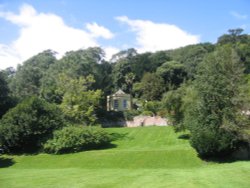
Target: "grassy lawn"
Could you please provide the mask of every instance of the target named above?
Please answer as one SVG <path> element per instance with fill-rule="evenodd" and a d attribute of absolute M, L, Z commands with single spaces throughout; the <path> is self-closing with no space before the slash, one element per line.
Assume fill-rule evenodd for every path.
<path fill-rule="evenodd" d="M 42 187 L 51 188 L 61 188 L 68 187 L 72 188 L 85 187 L 105 187 L 110 188 L 115 187 L 142 187 L 146 188 L 165 187 L 209 187 L 213 188 L 220 187 L 231 188 L 250 187 L 250 162 L 246 161 L 242 161 L 230 163 L 211 163 L 205 162 L 199 159 L 195 151 L 189 145 L 188 140 L 178 139 L 179 134 L 175 134 L 170 127 L 148 127 L 144 128 L 111 128 L 106 129 L 115 135 L 120 139 L 113 142 L 114 147 L 105 150 L 89 151 L 72 154 L 58 155 L 38 154 L 40 155 L 2 156 L 0 160 L 0 188 L 26 188 L 33 187 L 38 188 Z"/>

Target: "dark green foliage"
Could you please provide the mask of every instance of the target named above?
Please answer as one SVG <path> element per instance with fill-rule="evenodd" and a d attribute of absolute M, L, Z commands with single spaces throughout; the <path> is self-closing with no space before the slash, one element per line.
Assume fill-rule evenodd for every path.
<path fill-rule="evenodd" d="M 156 73 L 161 76 L 164 80 L 166 85 L 168 85 L 169 89 L 175 88 L 175 89 L 180 86 L 181 82 L 182 84 L 184 80 L 187 79 L 187 73 L 183 64 L 178 63 L 174 61 L 169 61 L 158 67 Z"/>
<path fill-rule="evenodd" d="M 107 62 L 103 62 L 102 64 L 98 64 L 99 68 L 98 78 L 95 79 L 97 79 L 95 83 L 94 84 L 94 89 L 101 89 L 105 95 L 105 96 L 111 93 L 112 83 L 112 68 L 111 64 Z"/>
<path fill-rule="evenodd" d="M 196 149 L 200 156 L 205 157 L 216 157 L 225 156 L 232 152 L 232 151 L 236 149 L 236 147 L 239 142 L 238 138 L 237 140 L 238 135 L 237 131 L 233 131 L 223 130 L 223 128 L 219 128 L 215 126 L 208 127 L 204 127 L 196 126 L 196 128 L 194 129 L 190 129 L 192 130 L 191 134 L 191 145 Z M 231 126 L 229 125 L 224 125 L 227 126 Z"/>
<path fill-rule="evenodd" d="M 138 89 L 139 89 L 142 94 L 142 98 L 149 101 L 154 100 L 160 100 L 165 90 L 164 80 L 161 77 L 154 73 L 146 73 L 143 77 L 140 84 Z"/>
<path fill-rule="evenodd" d="M 113 65 L 113 69 L 112 73 L 114 89 L 115 87 L 116 91 L 119 87 L 120 88 L 129 93 L 132 87 L 130 84 L 131 82 L 128 83 L 126 78 L 128 74 L 132 75 L 133 73 L 133 83 L 141 81 L 142 78 L 144 74 L 149 72 L 151 73 L 155 72 L 157 68 L 167 61 L 171 60 L 170 59 L 170 58 L 165 51 L 161 51 L 154 53 L 148 53 L 138 54 L 134 53 L 129 55 L 125 53 L 125 52 L 129 53 L 129 49 L 128 51 L 121 51 L 119 54 L 120 58 L 117 59 Z"/>
<path fill-rule="evenodd" d="M 209 43 L 200 43 L 202 44 L 192 45 L 191 45 L 174 50 L 170 51 L 168 51 L 168 53 L 172 60 L 176 61 L 178 63 L 183 64 L 187 73 L 188 78 L 190 79 L 194 79 L 195 76 L 197 71 L 197 67 L 203 60 L 206 55 L 211 52 L 214 51 L 215 46 Z"/>
<path fill-rule="evenodd" d="M 181 85 L 178 89 L 169 91 L 164 95 L 161 102 L 162 102 L 162 106 L 167 110 L 167 117 L 171 122 L 175 131 L 177 132 L 186 130 L 189 126 L 193 124 L 193 120 L 194 114 L 193 116 L 194 111 L 193 110 L 195 107 L 197 100 L 197 92 L 195 89 L 193 82 L 189 81 Z"/>
<path fill-rule="evenodd" d="M 217 49 L 216 52 L 208 56 L 204 61 L 201 67 L 195 83 L 195 87 L 197 91 L 197 99 L 192 107 L 192 113 L 189 113 L 190 117 L 186 120 L 191 133 L 191 143 L 201 156 L 214 156 L 223 154 L 233 151 L 242 138 L 241 131 L 245 123 L 242 111 L 244 108 L 245 102 L 242 96 L 243 76 L 243 67 L 234 49 L 229 46 L 224 46 Z"/>
<path fill-rule="evenodd" d="M 124 115 L 125 120 L 133 120 L 134 117 L 140 114 L 140 111 L 136 110 L 128 110 L 123 112 L 123 117 Z"/>
<path fill-rule="evenodd" d="M 41 99 L 34 97 L 25 100 L 14 108 L 7 112 L 3 117 L 0 123 L 0 146 L 7 152 L 26 152 L 38 150 L 43 142 L 49 137 L 50 137 L 53 131 L 63 126 L 64 123 L 61 111 L 54 105 L 48 103 Z"/>
<path fill-rule="evenodd" d="M 167 54 L 165 51 L 159 51 L 157 52 L 156 52 L 150 55 L 149 58 L 151 66 L 150 65 L 150 70 L 147 71 L 151 72 L 155 72 L 157 68 L 161 66 L 164 63 L 171 60 L 171 59 Z"/>
<path fill-rule="evenodd" d="M 127 59 L 122 59 L 122 60 L 115 64 L 113 68 L 112 75 L 113 83 L 115 90 L 121 89 L 126 92 L 129 92 L 130 87 L 129 86 L 126 82 L 126 74 L 127 76 L 130 72 L 131 74 L 131 66 Z"/>
<path fill-rule="evenodd" d="M 131 70 L 136 76 L 136 81 L 140 81 L 142 78 L 144 74 L 144 73 L 148 72 L 152 72 L 151 68 L 151 64 L 150 59 L 151 53 L 142 53 L 144 54 L 139 54 L 135 56 L 129 61 L 131 66 Z"/>
<path fill-rule="evenodd" d="M 41 92 L 41 96 L 45 99 L 50 102 L 54 102 L 59 104 L 62 102 L 63 94 L 62 92 L 58 92 L 58 80 L 62 74 L 72 79 L 77 79 L 80 77 L 86 77 L 92 75 L 96 82 L 90 85 L 89 89 L 94 89 L 92 90 L 100 89 L 104 90 L 105 86 L 110 89 L 111 81 L 111 66 L 107 63 L 102 60 L 104 55 L 104 53 L 102 49 L 98 47 L 90 48 L 84 50 L 80 50 L 67 52 L 65 56 L 52 65 L 50 67 L 46 74 L 42 80 Z M 106 88 L 104 92 L 107 92 Z"/>
<path fill-rule="evenodd" d="M 146 110 L 142 112 L 141 115 L 145 116 L 149 116 L 153 117 L 155 115 L 152 111 L 148 111 Z"/>
<path fill-rule="evenodd" d="M 10 96 L 9 97 L 10 93 L 8 85 L 6 76 L 5 76 L 4 72 L 1 71 L 0 74 L 0 119 L 13 105 L 14 107 L 14 102 L 12 98 Z"/>
<path fill-rule="evenodd" d="M 247 74 L 249 74 L 250 72 L 250 36 L 248 36 L 250 35 L 246 36 L 246 40 L 243 41 L 245 42 L 241 42 L 237 44 L 236 49 L 241 61 L 245 66 L 246 67 L 244 72 Z"/>
<path fill-rule="evenodd" d="M 136 81 L 140 81 L 145 73 L 148 72 L 155 72 L 157 68 L 167 61 L 168 61 L 172 60 L 170 58 L 165 51 L 158 51 L 160 52 L 151 53 L 147 53 L 139 54 L 135 56 L 129 60 L 131 67 L 131 71 L 135 74 L 136 78 Z"/>
<path fill-rule="evenodd" d="M 232 29 L 228 30 L 228 33 L 230 34 L 225 34 L 218 38 L 218 40 L 217 45 L 219 46 L 227 44 L 229 45 L 233 45 L 237 52 L 240 58 L 240 60 L 245 66 L 245 73 L 250 73 L 250 36 L 246 34 L 243 34 L 243 29 L 239 28 L 235 29 Z"/>
<path fill-rule="evenodd" d="M 247 35 L 242 34 L 242 33 L 244 30 L 240 28 L 236 28 L 238 29 L 229 29 L 228 32 L 230 34 L 225 34 L 218 38 L 218 42 L 217 40 L 218 45 L 232 44 L 236 44 L 238 42 L 244 43 L 247 39 Z"/>
<path fill-rule="evenodd" d="M 152 115 L 156 116 L 158 113 L 162 108 L 161 102 L 157 101 L 147 101 L 149 102 L 145 102 L 143 106 L 143 113 L 145 116 L 148 112 L 151 116 Z"/>
<path fill-rule="evenodd" d="M 71 51 L 66 53 L 66 55 L 62 58 L 58 64 L 58 68 L 61 74 L 63 72 L 72 77 L 84 76 L 88 76 L 89 74 L 93 74 L 96 80 L 96 78 L 98 71 L 98 63 L 101 63 L 101 60 L 104 54 L 103 50 L 101 48 L 96 47 L 92 48 L 89 48 L 85 50 Z"/>
<path fill-rule="evenodd" d="M 103 128 L 93 127 L 81 127 L 72 126 L 68 127 L 64 127 L 63 129 L 55 131 L 53 135 L 53 138 L 47 141 L 44 145 L 44 151 L 48 153 L 52 153 L 57 154 L 64 153 L 77 152 L 90 149 L 97 149 L 108 145 L 111 141 L 111 137 Z"/>
<path fill-rule="evenodd" d="M 41 82 L 46 73 L 46 72 L 51 64 L 55 63 L 56 59 L 54 55 L 55 53 L 49 50 L 45 50 L 47 51 L 42 52 L 26 61 L 21 65 L 19 66 L 15 75 L 11 81 L 10 86 L 12 92 L 14 96 L 15 96 L 21 100 L 25 98 L 26 97 L 35 96 L 39 96 L 41 91 L 40 91 L 42 83 Z"/>
<path fill-rule="evenodd" d="M 185 130 L 184 126 L 183 125 L 184 112 L 183 111 L 183 101 L 184 91 L 183 87 L 181 87 L 176 90 L 172 90 L 166 93 L 163 97 L 162 101 L 162 105 L 166 108 L 168 113 L 168 117 L 172 124 L 176 132 L 180 131 Z"/>

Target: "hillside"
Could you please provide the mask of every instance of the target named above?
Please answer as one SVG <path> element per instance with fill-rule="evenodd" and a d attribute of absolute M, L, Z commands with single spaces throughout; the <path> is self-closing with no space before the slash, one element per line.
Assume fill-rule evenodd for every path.
<path fill-rule="evenodd" d="M 249 187 L 250 169 L 250 162 L 244 162 L 222 163 L 205 162 L 199 159 L 195 151 L 188 142 L 188 140 L 179 138 L 180 134 L 175 134 L 171 127 L 149 127 L 145 128 L 109 128 L 108 131 L 112 133 L 117 139 L 110 148 L 103 150 L 89 151 L 72 154 L 56 155 L 41 154 L 37 155 L 3 156 L 0 159 L 0 188 L 31 187 L 54 187 L 143 187 L 228 187 Z"/>

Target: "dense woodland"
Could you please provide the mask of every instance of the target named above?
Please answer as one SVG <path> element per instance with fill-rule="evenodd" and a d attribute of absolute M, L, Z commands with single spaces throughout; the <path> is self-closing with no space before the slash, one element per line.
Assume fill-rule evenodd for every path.
<path fill-rule="evenodd" d="M 201 156 L 219 156 L 227 154 L 240 147 L 248 145 L 249 141 L 249 117 L 246 115 L 250 108 L 250 35 L 244 34 L 243 29 L 230 29 L 228 33 L 219 37 L 216 44 L 206 43 L 191 45 L 177 49 L 140 54 L 133 48 L 122 51 L 114 55 L 110 61 L 104 60 L 104 51 L 98 47 L 68 52 L 60 59 L 56 59 L 56 52 L 47 50 L 36 55 L 24 62 L 15 69 L 9 68 L 0 72 L 0 147 L 5 152 L 24 152 L 38 150 L 53 153 L 59 153 L 77 151 L 88 148 L 95 148 L 109 143 L 112 139 L 106 132 L 93 125 L 101 125 L 103 121 L 118 118 L 128 119 L 138 114 L 151 115 L 158 115 L 169 118 L 176 131 L 188 130 L 190 134 L 190 143 Z M 106 96 L 114 92 L 120 88 L 133 96 L 134 109 L 123 114 L 119 113 L 106 112 Z M 82 130 L 82 126 L 96 128 Z"/>

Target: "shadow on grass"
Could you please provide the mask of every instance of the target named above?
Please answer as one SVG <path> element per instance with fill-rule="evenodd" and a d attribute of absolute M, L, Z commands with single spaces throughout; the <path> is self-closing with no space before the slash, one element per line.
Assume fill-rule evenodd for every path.
<path fill-rule="evenodd" d="M 110 136 L 111 134 L 112 141 L 121 140 L 125 138 L 128 138 L 127 134 L 128 136 L 128 133 L 111 133 Z"/>
<path fill-rule="evenodd" d="M 230 152 L 218 155 L 219 156 L 213 157 L 206 157 L 198 156 L 203 160 L 208 162 L 225 163 L 231 163 L 239 161 L 250 161 L 250 148 L 248 147 L 242 147 L 242 146 L 237 149 L 237 150 Z"/>
<path fill-rule="evenodd" d="M 231 163 L 241 161 L 250 161 L 250 143 L 246 142 L 239 143 L 236 149 L 230 151 L 226 151 L 219 153 L 214 154 L 210 153 L 210 154 L 205 156 L 197 154 L 197 157 L 206 162 L 223 163 Z M 192 136 L 188 133 L 186 133 L 178 136 L 178 139 L 189 140 L 191 137 Z M 194 146 L 193 149 L 195 150 Z M 215 155 L 217 156 L 214 156 Z"/>
<path fill-rule="evenodd" d="M 98 150 L 102 150 L 115 148 L 118 146 L 116 144 L 108 143 L 110 144 L 106 144 L 102 146 L 97 146 L 99 147 L 91 146 L 87 147 L 82 151 L 89 151 Z"/>
<path fill-rule="evenodd" d="M 178 135 L 178 139 L 189 140 L 190 138 L 190 134 L 183 134 L 179 136 Z"/>
<path fill-rule="evenodd" d="M 66 149 L 60 152 L 55 155 L 68 154 L 82 152 L 86 151 L 103 150 L 115 148 L 117 147 L 117 145 L 112 143 L 108 143 L 101 145 L 97 145 L 93 144 L 87 145 L 82 148 L 82 150 L 75 151 L 70 148 L 71 149 Z M 33 156 L 38 155 L 45 152 L 41 149 L 40 150 L 36 150 L 22 151 L 18 151 L 7 153 L 11 155 L 24 156 Z M 129 133 L 122 133 L 124 134 L 118 133 L 111 133 L 111 141 L 114 141 L 126 138 L 128 138 L 127 135 Z M 0 163 L 2 159 L 3 160 L 1 157 L 0 161 Z M 54 153 L 49 153 L 52 154 Z M 6 160 L 7 162 L 7 159 Z"/>
<path fill-rule="evenodd" d="M 12 166 L 15 162 L 14 161 L 12 158 L 1 158 L 0 156 L 0 168 L 4 168 Z"/>
<path fill-rule="evenodd" d="M 35 156 L 41 153 L 42 153 L 42 149 L 38 149 L 40 150 L 30 151 L 14 151 L 6 153 L 6 154 L 10 155 L 23 156 Z"/>
<path fill-rule="evenodd" d="M 248 158 L 235 158 L 230 156 L 218 157 L 202 157 L 198 156 L 204 161 L 209 162 L 221 163 L 220 164 L 226 163 L 230 163 L 242 161 L 250 161 L 250 159 Z"/>

